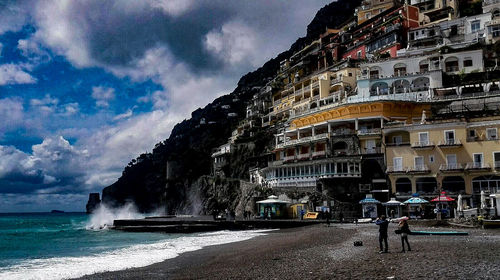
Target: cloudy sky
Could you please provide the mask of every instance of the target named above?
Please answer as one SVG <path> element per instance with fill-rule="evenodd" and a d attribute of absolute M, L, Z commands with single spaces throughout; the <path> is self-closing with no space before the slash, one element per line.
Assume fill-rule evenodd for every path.
<path fill-rule="evenodd" d="M 216 97 L 231 92 L 242 75 L 259 67 L 266 61 L 286 49 L 300 36 L 304 36 L 307 25 L 318 10 L 330 1 L 326 0 L 255 0 L 251 1 L 185 0 L 129 0 L 83 1 L 68 0 L 18 1 L 0 0 L 0 212 L 41 211 L 55 209 L 83 211 L 89 192 L 99 191 L 116 180 L 127 163 L 141 153 L 151 150 L 154 144 L 168 137 L 174 124 L 190 116 L 190 112 L 209 103 Z"/>

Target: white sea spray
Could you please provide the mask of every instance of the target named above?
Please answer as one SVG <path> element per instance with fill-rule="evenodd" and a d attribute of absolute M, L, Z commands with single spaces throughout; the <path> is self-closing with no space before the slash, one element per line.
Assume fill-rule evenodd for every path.
<path fill-rule="evenodd" d="M 113 221 L 119 219 L 139 219 L 144 218 L 144 215 L 139 213 L 133 203 L 128 203 L 122 207 L 116 208 L 111 208 L 101 203 L 98 208 L 94 212 L 91 216 L 85 228 L 89 230 L 94 230 L 107 229 L 108 227 L 113 225 Z"/>

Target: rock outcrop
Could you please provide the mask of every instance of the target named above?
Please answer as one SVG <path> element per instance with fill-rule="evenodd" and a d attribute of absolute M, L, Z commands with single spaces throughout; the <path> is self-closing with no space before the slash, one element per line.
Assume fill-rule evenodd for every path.
<path fill-rule="evenodd" d="M 99 193 L 90 193 L 89 195 L 89 199 L 86 205 L 86 213 L 89 214 L 93 213 L 98 207 L 99 206 L 101 202 Z"/>

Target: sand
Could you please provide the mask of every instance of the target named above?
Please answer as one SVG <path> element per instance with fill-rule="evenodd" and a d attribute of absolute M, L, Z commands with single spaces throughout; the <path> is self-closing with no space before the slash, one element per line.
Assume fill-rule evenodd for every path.
<path fill-rule="evenodd" d="M 379 254 L 377 226 L 372 224 L 335 224 L 329 227 L 321 225 L 274 231 L 265 236 L 245 241 L 217 246 L 210 246 L 197 251 L 185 253 L 176 258 L 145 267 L 114 272 L 110 272 L 87 276 L 81 279 L 500 279 L 500 230 L 458 229 L 469 232 L 469 236 L 409 236 L 412 252 L 401 253 L 400 237 L 393 233 L 396 228 L 395 223 L 389 226 L 389 254 Z M 449 231 L 449 228 L 410 227 L 414 230 L 422 230 Z M 363 246 L 357 248 L 352 244 L 358 240 L 363 241 Z"/>

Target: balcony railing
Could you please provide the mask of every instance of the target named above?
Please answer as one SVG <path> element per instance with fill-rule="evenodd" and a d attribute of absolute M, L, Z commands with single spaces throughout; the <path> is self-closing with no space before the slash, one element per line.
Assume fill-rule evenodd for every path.
<path fill-rule="evenodd" d="M 500 161 L 495 161 L 494 164 L 495 169 L 500 169 Z"/>
<path fill-rule="evenodd" d="M 462 144 L 460 140 L 458 139 L 446 139 L 444 140 L 439 142 L 438 146 L 442 147 L 451 146 L 461 146 Z"/>
<path fill-rule="evenodd" d="M 312 88 L 314 89 L 319 87 L 319 81 L 314 82 L 312 84 Z"/>
<path fill-rule="evenodd" d="M 323 151 L 319 151 L 313 152 L 312 156 L 314 157 L 312 158 L 326 156 L 326 152 L 324 149 Z"/>
<path fill-rule="evenodd" d="M 423 164 L 419 164 L 421 165 L 415 165 L 409 168 L 408 172 L 412 172 L 425 173 L 430 172 L 430 170 L 427 165 Z"/>
<path fill-rule="evenodd" d="M 299 160 L 309 159 L 310 158 L 310 154 L 308 153 L 304 154 L 299 154 L 297 157 L 298 161 Z"/>
<path fill-rule="evenodd" d="M 288 156 L 284 157 L 283 162 L 286 162 L 293 161 L 297 158 L 296 157 L 295 155 L 291 156 Z"/>
<path fill-rule="evenodd" d="M 441 164 L 439 170 L 442 171 L 446 172 L 447 171 L 460 171 L 464 170 L 464 168 L 462 164 L 458 163 L 454 163 L 452 164 Z"/>
<path fill-rule="evenodd" d="M 372 129 L 361 129 L 357 131 L 358 136 L 362 136 L 377 135 L 381 134 L 381 129 L 379 128 L 374 128 Z"/>
<path fill-rule="evenodd" d="M 408 146 L 411 144 L 408 142 L 392 142 L 384 144 L 388 147 L 393 147 L 404 146 Z"/>
<path fill-rule="evenodd" d="M 408 169 L 408 168 L 401 166 L 387 166 L 387 168 L 386 172 L 389 173 L 406 173 Z"/>
<path fill-rule="evenodd" d="M 328 133 L 322 133 L 317 135 L 316 135 L 312 137 L 312 140 L 315 141 L 321 140 L 328 139 L 329 135 Z"/>
<path fill-rule="evenodd" d="M 378 154 L 382 153 L 382 149 L 379 147 L 375 147 L 371 148 L 368 148 L 362 149 L 362 154 Z"/>
<path fill-rule="evenodd" d="M 491 168 L 489 164 L 488 163 L 478 162 L 470 162 L 466 164 L 466 169 L 471 170 L 489 170 Z"/>
<path fill-rule="evenodd" d="M 422 149 L 429 148 L 433 148 L 435 146 L 433 142 L 429 141 L 418 141 L 413 143 L 412 148 Z"/>

